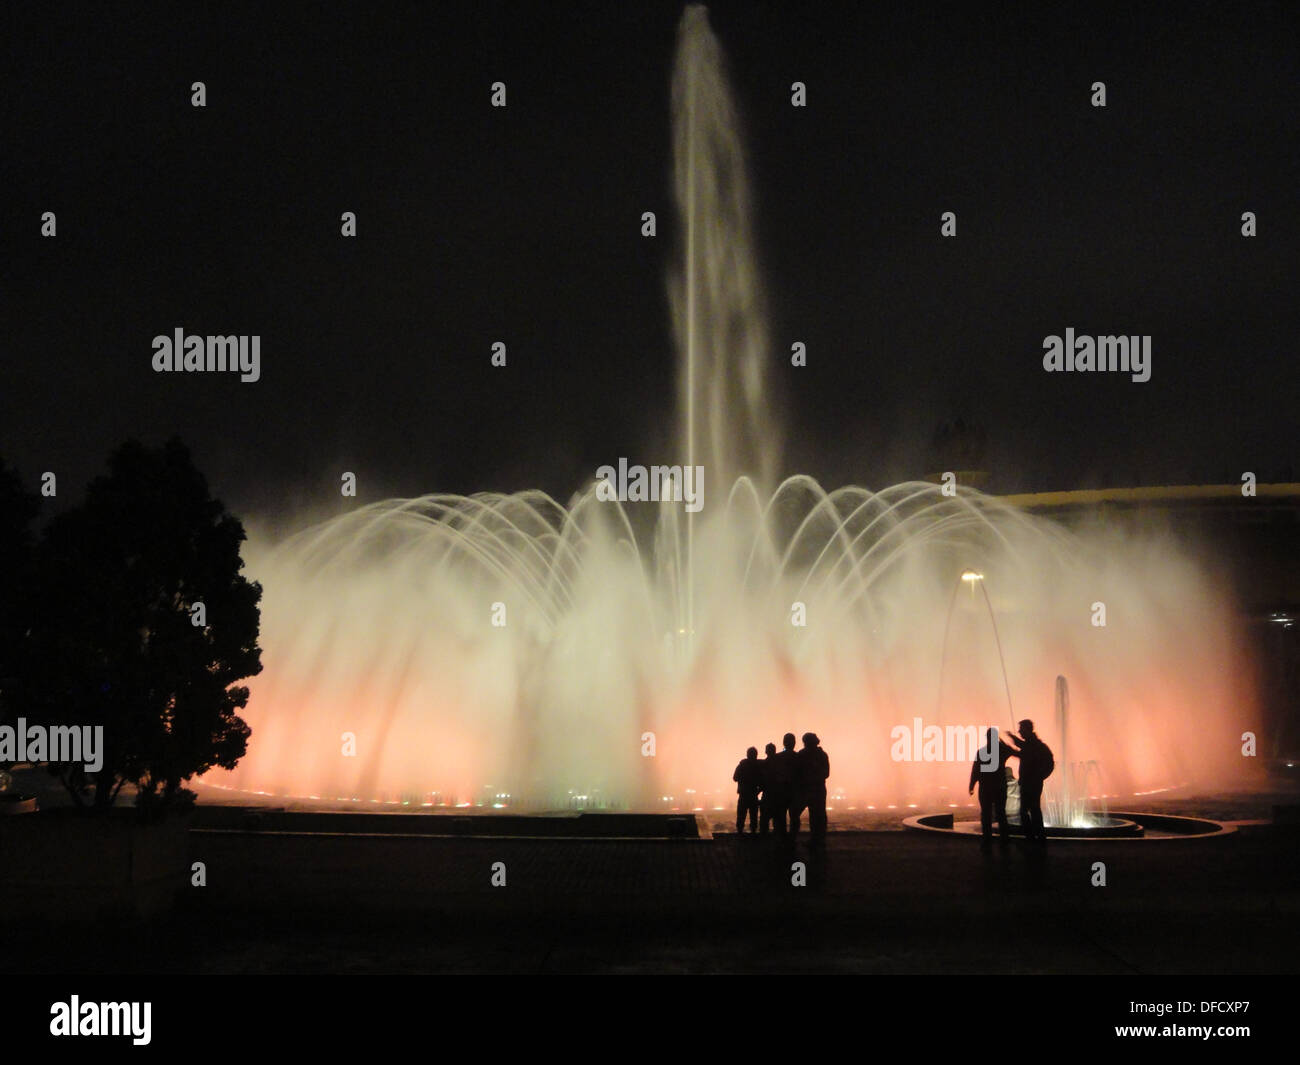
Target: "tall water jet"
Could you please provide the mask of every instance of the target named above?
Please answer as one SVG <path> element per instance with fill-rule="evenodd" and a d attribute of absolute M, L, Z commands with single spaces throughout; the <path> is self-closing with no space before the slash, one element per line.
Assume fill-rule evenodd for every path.
<path fill-rule="evenodd" d="M 689 5 L 679 22 L 672 91 L 675 194 L 683 247 L 682 269 L 670 281 L 670 299 L 679 354 L 679 420 L 684 463 L 705 469 L 713 486 L 729 485 L 738 474 L 753 476 L 768 490 L 772 486 L 779 449 L 775 423 L 767 408 L 768 343 L 760 283 L 750 230 L 751 202 L 737 110 L 726 80 L 722 53 L 703 5 Z M 695 635 L 695 513 L 685 516 L 684 612 L 680 628 L 689 639 Z"/>
<path fill-rule="evenodd" d="M 751 230 L 752 205 L 737 109 L 727 83 L 723 54 L 702 5 L 687 6 L 679 24 L 672 90 L 675 195 L 682 234 L 682 265 L 669 284 L 675 332 L 680 355 L 679 393 L 682 445 L 687 462 L 705 465 L 714 486 L 729 485 L 739 474 L 749 475 L 770 492 L 780 449 L 776 421 L 769 409 L 768 362 L 769 349 L 763 295 Z"/>

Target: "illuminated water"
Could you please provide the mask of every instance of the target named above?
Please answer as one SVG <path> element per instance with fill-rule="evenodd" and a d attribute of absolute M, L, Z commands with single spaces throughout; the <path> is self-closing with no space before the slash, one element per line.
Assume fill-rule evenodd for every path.
<path fill-rule="evenodd" d="M 679 503 L 602 503 L 587 485 L 564 504 L 538 492 L 467 497 L 434 495 L 361 507 L 274 545 L 255 535 L 246 554 L 251 574 L 263 583 L 264 673 L 251 683 L 249 753 L 233 773 L 209 773 L 210 782 L 270 794 L 459 805 L 707 807 L 735 802 L 730 772 L 746 747 L 815 729 L 831 757 L 832 793 L 844 804 L 965 803 L 969 761 L 895 761 L 890 732 L 901 724 L 999 724 L 1029 716 L 1059 755 L 1051 693 L 1059 673 L 1074 687 L 1068 755 L 1105 767 L 1105 787 L 1117 794 L 1229 779 L 1239 771 L 1238 736 L 1251 722 L 1253 699 L 1235 622 L 1210 578 L 1163 539 L 1075 535 L 967 488 L 948 498 L 929 482 L 827 490 L 805 475 L 778 481 L 780 427 L 769 411 L 768 351 L 742 151 L 719 48 L 701 8 L 683 16 L 672 86 L 681 258 L 670 279 L 681 374 L 679 455 L 630 456 L 632 462 L 703 465 L 706 506 L 692 518 Z M 982 575 L 980 593 L 952 595 L 967 570 Z M 1065 806 L 1095 786 L 1086 771 Z M 1107 626 L 1091 624 L 1095 602 L 1107 604 Z"/>

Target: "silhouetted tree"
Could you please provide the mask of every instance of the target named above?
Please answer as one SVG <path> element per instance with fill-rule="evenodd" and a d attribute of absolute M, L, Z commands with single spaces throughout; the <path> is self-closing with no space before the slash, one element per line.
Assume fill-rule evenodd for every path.
<path fill-rule="evenodd" d="M 106 811 L 125 782 L 136 785 L 142 814 L 193 799 L 181 783 L 215 765 L 231 769 L 245 752 L 250 730 L 236 712 L 247 704 L 248 689 L 234 683 L 260 672 L 258 586 L 241 576 L 243 527 L 210 492 L 182 443 L 174 438 L 159 449 L 129 440 L 110 457 L 109 474 L 90 483 L 84 504 L 51 520 L 36 552 L 39 596 L 34 627 L 29 640 L 27 698 L 30 713 L 51 723 L 104 725 L 103 770 L 89 774 L 80 763 L 52 766 L 77 801 Z M 201 602 L 203 618 L 193 611 Z"/>
<path fill-rule="evenodd" d="M 22 658 L 22 641 L 29 624 L 29 600 L 32 558 L 32 538 L 30 526 L 39 509 L 39 497 L 26 491 L 18 475 L 0 459 L 0 565 L 3 569 L 3 577 L 0 581 L 0 724 L 14 725 L 16 714 L 10 709 L 18 700 L 18 664 Z M 0 769 L 7 768 L 7 763 L 0 763 Z"/>

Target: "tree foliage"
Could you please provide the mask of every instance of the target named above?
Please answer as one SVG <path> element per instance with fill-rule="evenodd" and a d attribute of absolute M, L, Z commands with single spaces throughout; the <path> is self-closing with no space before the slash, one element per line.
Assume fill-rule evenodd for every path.
<path fill-rule="evenodd" d="M 182 782 L 215 766 L 231 769 L 245 752 L 250 731 L 237 712 L 247 704 L 248 689 L 236 683 L 260 672 L 258 586 L 241 575 L 243 526 L 213 497 L 183 444 L 175 438 L 157 449 L 129 440 L 111 456 L 108 474 L 91 482 L 83 504 L 50 520 L 36 553 L 36 600 L 26 650 L 25 704 L 32 716 L 50 723 L 103 725 L 104 763 L 99 773 L 88 773 L 80 763 L 53 766 L 77 800 L 107 810 L 125 782 L 137 786 L 138 803 L 146 814 L 192 798 Z M 195 625 L 194 606 L 202 603 L 204 625 Z"/>

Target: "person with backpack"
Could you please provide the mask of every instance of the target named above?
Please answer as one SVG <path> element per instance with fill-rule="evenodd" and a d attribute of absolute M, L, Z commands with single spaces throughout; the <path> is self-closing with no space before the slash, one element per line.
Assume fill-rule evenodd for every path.
<path fill-rule="evenodd" d="M 1044 782 L 1054 770 L 1054 758 L 1050 749 L 1034 731 L 1033 721 L 1027 719 L 1019 722 L 1020 737 L 1010 736 L 1010 740 L 1020 744 L 1012 749 L 1020 758 L 1019 790 L 1020 794 L 1020 820 L 1027 844 L 1045 848 L 1047 839 L 1041 805 L 1042 794 Z"/>

